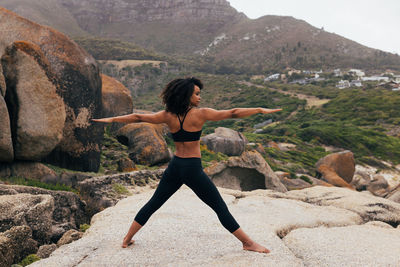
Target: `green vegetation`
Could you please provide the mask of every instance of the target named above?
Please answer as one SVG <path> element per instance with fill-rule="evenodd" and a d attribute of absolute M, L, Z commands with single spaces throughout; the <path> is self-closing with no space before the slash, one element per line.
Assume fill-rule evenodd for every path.
<path fill-rule="evenodd" d="M 77 44 L 83 48 L 97 60 L 112 60 L 135 59 L 160 60 L 165 60 L 168 58 L 160 55 L 153 51 L 146 50 L 130 42 L 126 42 L 118 40 L 93 37 L 78 37 L 74 39 Z"/>
<path fill-rule="evenodd" d="M 55 185 L 46 183 L 36 180 L 20 177 L 7 177 L 9 178 L 0 177 L 0 180 L 8 184 L 23 185 L 28 186 L 37 187 L 49 190 L 60 191 L 67 191 L 77 193 L 79 192 L 75 189 L 69 186 L 61 184 L 57 184 Z"/>
<path fill-rule="evenodd" d="M 202 161 L 203 168 L 205 168 L 209 166 L 214 162 L 216 162 L 228 159 L 228 156 L 224 154 L 219 152 L 215 152 L 208 150 L 208 149 L 205 145 L 201 145 L 200 148 L 201 149 Z"/>
<path fill-rule="evenodd" d="M 90 228 L 90 225 L 86 224 L 81 224 L 80 227 L 80 231 L 83 232 L 84 232 Z"/>
<path fill-rule="evenodd" d="M 112 186 L 113 192 L 114 190 L 117 194 L 124 195 L 130 195 L 130 193 L 127 188 L 123 185 L 118 183 L 113 183 Z"/>
<path fill-rule="evenodd" d="M 39 258 L 36 254 L 31 254 L 27 256 L 19 263 L 17 264 L 23 266 L 27 266 L 31 264 L 32 264 L 32 263 L 40 260 L 40 256 Z"/>

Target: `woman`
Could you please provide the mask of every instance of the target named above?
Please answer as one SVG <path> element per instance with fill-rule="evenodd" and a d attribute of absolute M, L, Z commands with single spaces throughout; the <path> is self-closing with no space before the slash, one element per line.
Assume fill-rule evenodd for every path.
<path fill-rule="evenodd" d="M 198 108 L 201 99 L 200 92 L 204 85 L 197 78 L 174 79 L 167 85 L 161 94 L 163 102 L 166 106 L 165 110 L 152 114 L 134 114 L 93 120 L 93 121 L 110 123 L 115 122 L 126 123 L 145 122 L 157 124 L 166 123 L 171 131 L 176 148 L 175 154 L 164 173 L 152 197 L 141 209 L 137 214 L 122 244 L 123 249 L 134 243 L 132 238 L 136 233 L 147 221 L 153 213 L 157 210 L 184 184 L 191 188 L 197 196 L 215 211 L 222 225 L 237 238 L 241 241 L 245 250 L 268 253 L 268 249 L 258 244 L 249 238 L 240 227 L 231 214 L 214 184 L 203 171 L 201 163 L 200 140 L 203 125 L 207 121 L 217 121 L 230 118 L 240 118 L 259 113 L 267 114 L 279 111 L 282 109 L 248 108 L 236 108 L 228 110 L 216 110 L 209 108 Z"/>

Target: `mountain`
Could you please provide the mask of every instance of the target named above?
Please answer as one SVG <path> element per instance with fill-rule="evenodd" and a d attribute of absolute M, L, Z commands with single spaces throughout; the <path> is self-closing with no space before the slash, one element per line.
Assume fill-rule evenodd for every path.
<path fill-rule="evenodd" d="M 77 1 L 73 0 L 0 0 L 0 5 L 37 22 L 51 26 L 72 36 L 86 36 L 91 35 L 108 39 L 115 39 L 132 42 L 142 47 L 167 54 L 193 57 L 205 70 L 221 73 L 259 73 L 287 67 L 304 68 L 361 68 L 369 70 L 383 70 L 390 69 L 400 71 L 400 56 L 367 47 L 333 33 L 316 28 L 304 21 L 284 16 L 266 16 L 256 19 L 249 19 L 242 13 L 237 12 L 226 0 L 84 0 Z"/>

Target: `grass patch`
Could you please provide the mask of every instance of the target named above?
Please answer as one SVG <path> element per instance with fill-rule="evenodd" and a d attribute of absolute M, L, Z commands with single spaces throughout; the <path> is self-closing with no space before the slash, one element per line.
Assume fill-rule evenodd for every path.
<path fill-rule="evenodd" d="M 34 262 L 38 261 L 42 258 L 39 257 L 35 254 L 31 254 L 27 256 L 19 263 L 18 264 L 18 265 L 25 266 L 27 266 L 33 263 Z"/>
<path fill-rule="evenodd" d="M 205 168 L 209 166 L 214 162 L 216 162 L 229 159 L 228 158 L 228 156 L 222 153 L 218 152 L 214 152 L 208 149 L 206 145 L 200 145 L 201 152 L 202 158 L 201 156 L 203 168 L 204 167 Z"/>
<path fill-rule="evenodd" d="M 90 225 L 86 224 L 81 224 L 80 226 L 80 230 L 81 232 L 85 232 L 86 230 L 90 228 Z"/>
<path fill-rule="evenodd" d="M 114 183 L 113 185 L 112 183 L 112 188 L 117 194 L 124 195 L 131 195 L 131 194 L 128 190 L 124 185 L 118 183 Z"/>
<path fill-rule="evenodd" d="M 69 186 L 61 184 L 57 184 L 55 185 L 46 183 L 36 180 L 25 178 L 19 177 L 15 177 L 1 178 L 0 176 L 0 180 L 8 184 L 20 185 L 36 187 L 45 189 L 49 190 L 60 191 L 65 191 L 72 192 L 78 194 L 78 190 L 75 189 Z"/>

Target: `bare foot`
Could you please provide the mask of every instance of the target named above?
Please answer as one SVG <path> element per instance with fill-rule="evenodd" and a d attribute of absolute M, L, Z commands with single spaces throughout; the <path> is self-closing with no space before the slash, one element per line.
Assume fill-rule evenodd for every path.
<path fill-rule="evenodd" d="M 260 245 L 257 243 L 253 241 L 254 242 L 244 243 L 243 245 L 243 249 L 246 250 L 258 252 L 263 253 L 269 253 L 270 251 L 266 248 L 264 246 Z"/>
<path fill-rule="evenodd" d="M 134 240 L 130 240 L 130 241 L 124 239 L 122 244 L 122 248 L 126 248 L 131 245 L 133 245 L 135 241 Z"/>

